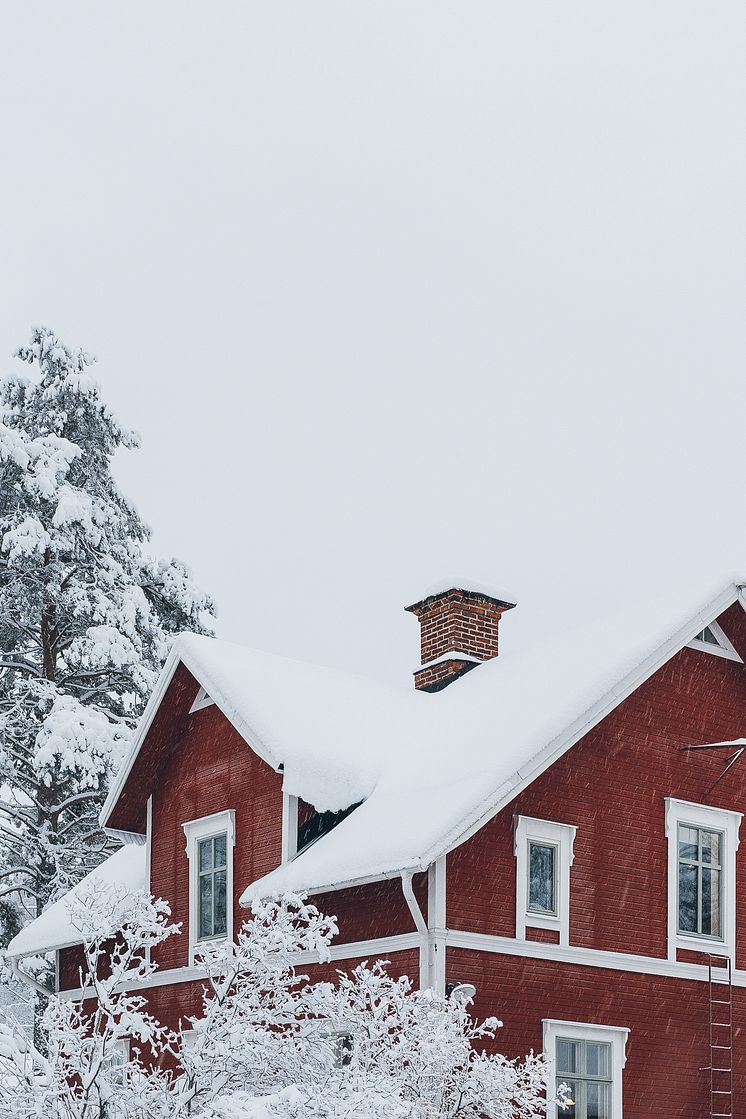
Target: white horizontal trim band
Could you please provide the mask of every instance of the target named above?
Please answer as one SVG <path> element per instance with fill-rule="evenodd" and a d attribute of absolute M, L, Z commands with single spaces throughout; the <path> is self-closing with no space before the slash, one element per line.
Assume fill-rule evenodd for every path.
<path fill-rule="evenodd" d="M 333 944 L 330 948 L 331 960 L 342 960 L 369 957 L 375 954 L 379 958 L 395 952 L 418 948 L 422 942 L 419 934 L 414 932 L 377 939 Z M 198 981 L 204 979 L 206 974 L 205 969 L 197 966 L 186 966 L 156 972 L 144 982 L 121 986 L 122 991 L 138 990 Z M 58 992 L 58 998 L 69 1000 L 78 1000 L 93 997 L 93 989 L 75 988 Z M 293 961 L 299 966 L 306 966 L 319 963 L 319 953 L 309 951 L 296 954 Z"/>
<path fill-rule="evenodd" d="M 486 934 L 448 930 L 446 934 L 446 946 L 527 958 L 549 960 L 555 962 L 642 974 L 648 974 L 687 980 L 707 982 L 709 969 L 704 965 L 670 961 L 665 958 L 652 957 L 532 941 L 522 941 Z M 732 980 L 733 986 L 746 987 L 746 970 L 733 970 Z"/>

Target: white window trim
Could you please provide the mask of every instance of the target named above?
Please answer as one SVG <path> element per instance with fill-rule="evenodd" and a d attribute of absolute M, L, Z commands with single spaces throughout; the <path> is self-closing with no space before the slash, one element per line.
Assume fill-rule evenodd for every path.
<path fill-rule="evenodd" d="M 709 628 L 720 644 L 716 646 L 694 638 L 688 643 L 688 647 L 717 656 L 743 663 L 742 659 L 721 627 L 717 622 L 713 621 L 702 627 L 700 631 Z"/>
<path fill-rule="evenodd" d="M 559 944 L 569 945 L 570 877 L 570 868 L 574 860 L 574 843 L 577 830 L 575 826 L 518 815 L 514 822 L 514 851 L 516 859 L 516 939 L 526 940 L 526 928 L 540 928 L 556 930 L 559 934 Z M 557 850 L 556 873 L 556 915 L 540 914 L 528 910 L 529 841 L 554 846 Z"/>
<path fill-rule="evenodd" d="M 675 962 L 677 950 L 681 949 L 730 957 L 735 965 L 736 915 L 736 853 L 740 841 L 739 831 L 743 813 L 666 797 L 665 802 L 665 832 L 668 842 L 668 959 Z M 721 860 L 723 931 L 722 940 L 680 933 L 678 929 L 678 828 L 680 824 L 701 828 L 708 828 L 722 832 L 724 837 L 724 852 Z"/>
<path fill-rule="evenodd" d="M 235 810 L 230 809 L 182 824 L 186 839 L 186 852 L 189 862 L 189 965 L 194 966 L 195 952 L 201 945 L 210 942 L 199 940 L 197 936 L 198 922 L 198 866 L 197 851 L 198 841 L 225 833 L 227 870 L 226 880 L 226 919 L 228 936 L 233 937 L 233 895 L 234 891 L 233 856 L 235 844 Z"/>
<path fill-rule="evenodd" d="M 623 1119 L 623 1070 L 626 1064 L 626 1047 L 630 1028 L 623 1027 L 547 1019 L 543 1019 L 543 1034 L 544 1054 L 548 1066 L 547 1119 L 562 1119 L 562 1112 L 553 1100 L 556 1074 L 556 1044 L 558 1038 L 605 1043 L 611 1044 L 612 1064 L 612 1102 L 611 1115 L 612 1119 Z"/>
<path fill-rule="evenodd" d="M 214 705 L 214 701 L 204 687 L 200 687 L 198 692 L 189 710 L 189 715 L 204 708 Z"/>

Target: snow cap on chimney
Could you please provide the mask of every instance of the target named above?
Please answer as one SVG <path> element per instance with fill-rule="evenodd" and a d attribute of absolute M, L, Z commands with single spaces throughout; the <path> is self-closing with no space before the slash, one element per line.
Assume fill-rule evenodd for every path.
<path fill-rule="evenodd" d="M 422 599 L 405 608 L 416 615 L 420 623 L 421 645 L 421 667 L 414 673 L 416 689 L 432 692 L 440 690 L 481 663 L 498 656 L 498 629 L 502 614 L 516 605 L 516 600 L 502 589 L 468 580 L 449 580 L 429 587 Z"/>

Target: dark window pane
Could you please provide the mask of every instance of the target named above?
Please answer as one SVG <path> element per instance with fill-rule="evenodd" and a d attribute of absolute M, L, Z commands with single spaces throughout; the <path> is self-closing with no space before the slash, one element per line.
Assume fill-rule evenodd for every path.
<path fill-rule="evenodd" d="M 697 867 L 685 864 L 679 864 L 679 929 L 684 932 L 697 932 Z"/>
<path fill-rule="evenodd" d="M 199 871 L 209 870 L 212 865 L 212 839 L 206 839 L 199 842 Z"/>
<path fill-rule="evenodd" d="M 212 935 L 213 931 L 212 877 L 211 873 L 199 877 L 199 937 L 208 937 Z"/>
<path fill-rule="evenodd" d="M 552 846 L 529 843 L 529 895 L 528 908 L 533 911 L 555 914 L 555 859 L 556 849 Z"/>
<path fill-rule="evenodd" d="M 216 871 L 214 875 L 214 933 L 217 935 L 225 934 L 227 930 L 226 884 L 226 871 Z"/>
<path fill-rule="evenodd" d="M 718 937 L 721 936 L 720 910 L 720 871 L 703 867 L 702 872 L 702 934 Z"/>
<path fill-rule="evenodd" d="M 226 867 L 226 835 L 220 835 L 215 838 L 214 843 L 214 866 L 217 867 L 222 868 Z"/>

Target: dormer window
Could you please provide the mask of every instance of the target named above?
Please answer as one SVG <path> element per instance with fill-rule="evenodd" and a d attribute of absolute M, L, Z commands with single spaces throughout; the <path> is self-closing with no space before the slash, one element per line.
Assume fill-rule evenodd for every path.
<path fill-rule="evenodd" d="M 715 620 L 702 629 L 689 643 L 689 647 L 694 649 L 727 659 L 743 662 L 742 660 L 720 625 Z"/>
<path fill-rule="evenodd" d="M 359 806 L 359 802 L 345 809 L 335 812 L 330 811 L 320 812 L 315 811 L 312 806 L 300 801 L 296 853 L 299 853 L 319 839 L 330 832 Z"/>
<path fill-rule="evenodd" d="M 283 792 L 282 852 L 281 857 L 282 864 L 288 862 L 323 836 L 331 831 L 357 808 L 363 802 L 359 802 L 339 811 L 318 811 L 309 803 L 299 798 Z"/>

